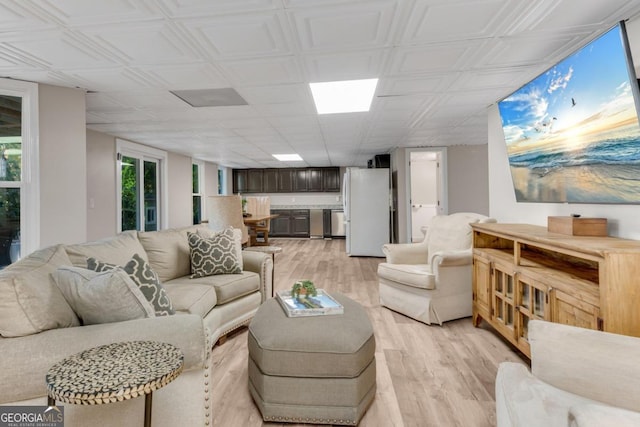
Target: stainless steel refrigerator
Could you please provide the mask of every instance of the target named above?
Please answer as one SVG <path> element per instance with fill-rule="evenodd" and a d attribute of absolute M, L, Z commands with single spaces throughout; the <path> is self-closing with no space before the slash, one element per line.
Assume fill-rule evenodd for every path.
<path fill-rule="evenodd" d="M 370 169 L 358 168 L 347 168 L 344 176 L 343 187 L 343 197 L 346 239 L 346 251 L 349 256 L 366 256 L 383 257 L 382 245 L 389 242 L 390 231 L 390 181 L 389 168 L 374 168 Z"/>

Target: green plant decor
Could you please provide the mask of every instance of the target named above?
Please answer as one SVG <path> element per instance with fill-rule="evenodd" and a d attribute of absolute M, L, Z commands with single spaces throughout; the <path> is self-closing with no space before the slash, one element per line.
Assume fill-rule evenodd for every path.
<path fill-rule="evenodd" d="M 308 280 L 296 281 L 291 290 L 291 294 L 296 300 L 307 308 L 320 308 L 321 306 L 318 301 L 311 298 L 317 296 L 317 291 L 312 281 Z"/>
<path fill-rule="evenodd" d="M 307 280 L 296 281 L 291 290 L 291 294 L 295 299 L 307 298 L 311 296 L 317 296 L 317 291 L 312 281 Z"/>

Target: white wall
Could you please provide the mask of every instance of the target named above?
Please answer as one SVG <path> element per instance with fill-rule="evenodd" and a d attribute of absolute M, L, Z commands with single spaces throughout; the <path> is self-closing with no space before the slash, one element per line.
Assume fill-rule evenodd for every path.
<path fill-rule="evenodd" d="M 168 153 L 168 195 L 169 201 L 168 224 L 170 228 L 174 228 L 192 225 L 193 221 L 192 200 L 192 158 L 178 154 L 172 153 Z"/>
<path fill-rule="evenodd" d="M 585 217 L 600 217 L 607 218 L 609 235 L 614 236 L 635 239 L 640 239 L 640 205 L 612 205 L 553 203 L 517 203 L 512 184 L 499 112 L 497 105 L 492 105 L 488 110 L 488 124 L 489 188 L 490 215 L 500 222 L 511 223 L 526 223 L 547 226 L 547 216 L 566 216 L 575 212 Z"/>
<path fill-rule="evenodd" d="M 489 182 L 488 159 L 488 145 L 484 145 L 447 146 L 448 170 L 447 176 L 449 189 L 448 196 L 449 213 L 458 212 L 475 212 L 480 214 L 489 215 Z"/>
<path fill-rule="evenodd" d="M 446 177 L 447 183 L 446 206 L 446 213 L 463 212 L 474 212 L 489 215 L 489 185 L 487 165 L 487 149 L 485 145 L 454 145 L 446 147 Z M 398 219 L 397 230 L 398 242 L 403 243 L 408 241 L 408 212 L 409 206 L 406 194 L 406 158 L 409 148 L 397 148 L 392 153 L 392 171 L 397 173 L 398 190 L 397 199 L 397 215 Z M 432 149 L 438 147 L 425 147 L 425 149 Z"/>
<path fill-rule="evenodd" d="M 116 176 L 115 157 L 115 137 L 94 131 L 87 130 L 87 153 L 86 157 L 87 169 L 87 196 L 88 200 L 87 221 L 87 241 L 95 240 L 116 234 L 117 230 Z"/>
<path fill-rule="evenodd" d="M 87 183 L 85 101 L 85 94 L 83 90 L 65 88 L 47 85 L 39 85 L 39 147 L 40 169 L 40 247 L 61 243 L 72 243 L 85 241 L 87 234 Z"/>

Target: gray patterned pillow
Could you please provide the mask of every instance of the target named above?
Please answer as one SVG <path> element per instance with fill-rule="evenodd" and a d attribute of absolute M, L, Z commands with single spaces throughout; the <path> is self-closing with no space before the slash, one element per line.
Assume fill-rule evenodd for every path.
<path fill-rule="evenodd" d="M 190 249 L 191 267 L 191 278 L 195 278 L 221 274 L 240 274 L 242 271 L 238 258 L 233 228 L 226 228 L 221 232 L 210 238 L 205 238 L 196 233 L 188 233 L 188 240 Z"/>
<path fill-rule="evenodd" d="M 137 254 L 134 254 L 132 259 L 122 268 L 139 288 L 145 297 L 154 307 L 156 316 L 163 316 L 176 314 L 172 304 L 164 288 L 161 284 L 156 273 L 152 269 L 149 263 L 143 258 Z M 116 267 L 115 265 L 102 262 L 94 258 L 87 258 L 87 265 L 88 269 L 98 272 L 102 272 L 110 270 Z"/>

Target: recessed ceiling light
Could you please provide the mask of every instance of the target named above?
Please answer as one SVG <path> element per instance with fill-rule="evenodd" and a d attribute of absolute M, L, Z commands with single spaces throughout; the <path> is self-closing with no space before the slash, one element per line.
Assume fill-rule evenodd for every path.
<path fill-rule="evenodd" d="M 284 161 L 303 161 L 303 159 L 297 154 L 273 154 L 273 158 L 274 156 L 277 160 Z"/>
<path fill-rule="evenodd" d="M 378 79 L 364 79 L 362 80 L 336 81 L 332 82 L 310 83 L 310 86 L 318 114 L 327 114 L 369 111 L 373 96 L 377 85 Z"/>

